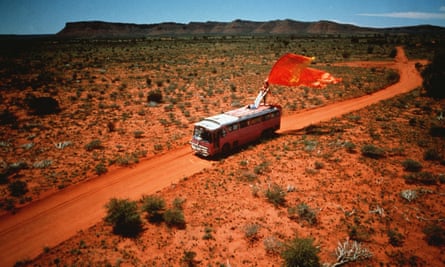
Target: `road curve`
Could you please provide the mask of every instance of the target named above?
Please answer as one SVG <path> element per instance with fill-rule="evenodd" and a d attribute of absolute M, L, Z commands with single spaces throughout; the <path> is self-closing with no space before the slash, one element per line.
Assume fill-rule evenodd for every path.
<path fill-rule="evenodd" d="M 44 247 L 52 247 L 73 236 L 80 230 L 89 228 L 101 220 L 105 214 L 104 205 L 113 197 L 121 198 L 138 199 L 144 194 L 151 194 L 171 184 L 211 166 L 211 162 L 202 159 L 193 155 L 188 145 L 161 155 L 142 161 L 134 167 L 117 169 L 106 174 L 79 184 L 71 186 L 40 200 L 33 202 L 21 209 L 14 215 L 8 214 L 0 217 L 0 266 L 11 266 L 19 260 L 34 258 L 43 252 Z M 390 65 L 398 70 L 400 74 L 400 82 L 372 94 L 308 110 L 282 118 L 282 127 L 279 133 L 285 133 L 301 129 L 315 123 L 327 120 L 409 91 L 421 86 L 422 80 L 415 68 L 415 63 L 407 60 L 402 48 L 398 47 L 398 56 L 394 63 L 376 63 Z M 366 66 L 370 66 L 371 62 L 366 62 Z M 355 66 L 360 63 L 349 63 Z"/>

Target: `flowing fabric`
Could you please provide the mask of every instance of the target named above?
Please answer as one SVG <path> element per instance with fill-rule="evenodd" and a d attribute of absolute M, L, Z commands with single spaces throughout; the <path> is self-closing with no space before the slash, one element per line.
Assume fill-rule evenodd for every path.
<path fill-rule="evenodd" d="M 270 72 L 268 78 L 268 82 L 272 84 L 288 86 L 298 86 L 302 85 L 310 87 L 324 88 L 328 83 L 338 83 L 342 79 L 333 77 L 330 73 L 316 69 L 307 67 L 314 58 L 288 53 L 283 56 L 275 63 Z"/>

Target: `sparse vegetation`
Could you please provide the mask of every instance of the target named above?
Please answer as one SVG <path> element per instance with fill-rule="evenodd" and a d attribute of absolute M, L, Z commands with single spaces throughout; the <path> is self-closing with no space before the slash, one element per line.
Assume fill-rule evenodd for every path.
<path fill-rule="evenodd" d="M 109 266 L 130 265 L 168 266 L 177 264 L 210 266 L 249 265 L 265 266 L 285 263 L 276 256 L 288 248 L 283 242 L 297 230 L 302 235 L 314 234 L 314 239 L 323 243 L 315 247 L 323 262 L 338 258 L 337 267 L 345 260 L 369 259 L 371 250 L 398 244 L 384 253 L 376 253 L 375 260 L 351 265 L 374 265 L 421 266 L 434 265 L 424 250 L 413 250 L 412 244 L 425 245 L 428 237 L 417 239 L 424 224 L 429 223 L 442 227 L 438 197 L 444 185 L 436 182 L 434 186 L 417 180 L 423 171 L 429 172 L 440 181 L 444 180 L 443 150 L 442 107 L 439 102 L 423 96 L 423 89 L 412 92 L 329 121 L 317 123 L 310 129 L 282 134 L 245 148 L 221 160 L 212 160 L 204 171 L 191 175 L 156 192 L 156 196 L 172 202 L 172 206 L 164 204 L 157 212 L 158 224 L 150 224 L 143 218 L 138 238 L 131 241 L 113 233 L 100 222 L 26 264 L 39 266 L 68 264 Z M 50 188 L 60 188 L 81 182 L 108 165 L 131 166 L 143 155 L 151 156 L 184 147 L 186 138 L 191 135 L 191 125 L 201 118 L 245 104 L 257 91 L 257 87 L 269 70 L 269 64 L 285 52 L 294 51 L 318 57 L 313 67 L 327 70 L 343 79 L 342 83 L 317 90 L 308 88 L 290 89 L 274 85 L 270 100 L 283 105 L 286 116 L 311 108 L 370 93 L 387 85 L 395 77 L 391 68 L 351 68 L 334 64 L 345 55 L 350 60 L 387 60 L 393 45 L 402 43 L 413 58 L 424 58 L 434 45 L 423 36 L 416 42 L 407 36 L 395 38 L 389 35 L 367 37 L 345 38 L 283 36 L 275 38 L 266 37 L 210 36 L 172 38 L 164 41 L 159 38 L 100 40 L 60 40 L 53 42 L 40 41 L 31 49 L 23 49 L 19 58 L 0 50 L 1 83 L 5 88 L 0 97 L 0 110 L 8 110 L 5 116 L 7 123 L 0 126 L 3 135 L 0 140 L 0 169 L 3 176 L 0 185 L 4 197 L 0 199 L 0 208 L 11 211 Z M 61 112 L 47 116 L 23 115 L 27 107 L 23 100 L 28 91 L 43 96 L 49 95 L 61 103 Z M 378 161 L 360 155 L 360 148 L 371 143 L 385 151 Z M 355 239 L 340 243 L 335 254 L 325 250 L 327 237 L 342 235 Z M 28 192 L 18 197 L 10 196 L 8 186 L 16 180 L 27 181 Z M 164 213 L 169 209 L 182 212 L 183 226 L 164 222 Z M 423 165 L 420 171 L 411 171 L 413 164 L 405 172 L 399 173 L 405 160 L 411 158 Z M 136 210 L 152 222 L 141 199 Z M 314 212 L 316 223 L 310 225 L 304 218 L 308 211 Z M 162 95 L 160 102 L 150 101 L 149 94 L 156 91 Z M 404 176 L 414 175 L 415 186 L 406 186 Z M 84 144 L 100 139 L 100 146 L 89 150 Z M 36 74 L 45 72 L 35 84 L 26 73 Z M 70 145 L 60 149 L 56 144 L 63 140 L 70 140 Z M 376 206 L 386 211 L 377 215 L 370 210 Z M 422 150 L 434 152 L 422 160 Z M 298 203 L 306 205 L 300 218 Z M 260 228 L 245 229 L 250 222 Z M 431 258 L 437 255 L 436 250 L 429 250 Z M 408 223 L 411 235 L 403 232 Z M 293 208 L 295 218 L 286 215 Z M 279 190 L 272 190 L 274 184 L 281 185 Z M 91 257 L 98 250 L 101 257 Z M 191 165 L 202 159 L 193 158 Z M 186 226 L 188 231 L 176 230 Z"/>

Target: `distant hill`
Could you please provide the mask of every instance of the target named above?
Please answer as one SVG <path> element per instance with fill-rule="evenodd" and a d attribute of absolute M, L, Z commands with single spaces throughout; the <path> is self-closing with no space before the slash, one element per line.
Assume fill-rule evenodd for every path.
<path fill-rule="evenodd" d="M 427 25 L 393 28 L 374 28 L 360 27 L 349 24 L 344 24 L 328 21 L 306 22 L 302 22 L 291 20 L 276 20 L 264 22 L 260 22 L 241 20 L 237 20 L 230 22 L 191 22 L 187 24 L 168 22 L 156 24 L 143 24 L 117 23 L 98 21 L 70 22 L 66 23 L 65 27 L 56 35 L 60 37 L 73 38 L 97 38 L 130 37 L 165 36 L 188 35 L 261 35 L 272 34 L 279 35 L 283 34 L 300 35 L 318 35 L 322 34 L 327 35 L 342 35 L 395 33 L 399 34 L 428 33 L 438 33 L 445 34 L 445 28 L 435 26 Z"/>

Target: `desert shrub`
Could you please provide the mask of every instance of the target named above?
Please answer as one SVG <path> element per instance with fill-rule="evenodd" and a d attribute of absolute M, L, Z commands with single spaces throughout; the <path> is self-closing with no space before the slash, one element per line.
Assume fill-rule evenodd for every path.
<path fill-rule="evenodd" d="M 137 138 L 142 138 L 144 134 L 144 131 L 140 130 L 137 130 L 133 132 L 134 137 Z"/>
<path fill-rule="evenodd" d="M 8 185 L 8 189 L 11 195 L 11 196 L 18 197 L 19 197 L 27 193 L 28 191 L 27 184 L 25 181 L 17 180 L 15 181 L 14 181 L 9 184 Z"/>
<path fill-rule="evenodd" d="M 313 239 L 309 238 L 299 238 L 297 237 L 292 240 L 284 244 L 284 251 L 280 254 L 284 260 L 285 266 L 295 266 L 316 267 L 321 266 L 320 261 L 318 255 L 319 249 L 313 245 Z"/>
<path fill-rule="evenodd" d="M 26 103 L 33 114 L 38 115 L 46 115 L 59 113 L 61 110 L 59 104 L 57 100 L 51 97 L 36 97 L 32 94 L 28 94 L 25 99 L 25 103 Z"/>
<path fill-rule="evenodd" d="M 186 200 L 186 199 L 178 197 L 176 197 L 173 201 L 172 203 L 173 207 L 179 209 L 183 209 L 183 206 Z"/>
<path fill-rule="evenodd" d="M 93 140 L 87 144 L 85 145 L 85 149 L 88 151 L 92 151 L 96 149 L 101 149 L 103 148 L 102 143 L 99 139 L 94 139 L 96 140 Z"/>
<path fill-rule="evenodd" d="M 163 215 L 163 218 L 168 227 L 176 227 L 182 229 L 184 229 L 186 225 L 185 218 L 182 210 L 175 208 L 170 208 L 172 209 L 167 209 Z"/>
<path fill-rule="evenodd" d="M 364 242 L 369 241 L 371 232 L 363 225 L 359 224 L 352 224 L 354 225 L 349 225 L 348 228 L 349 228 L 348 233 L 350 239 L 353 240 L 360 242 Z"/>
<path fill-rule="evenodd" d="M 113 232 L 120 235 L 130 237 L 135 237 L 141 232 L 142 228 L 142 223 L 136 202 L 125 199 L 120 199 L 112 198 L 106 205 L 107 213 L 104 219 L 105 221 L 113 226 Z"/>
<path fill-rule="evenodd" d="M 150 102 L 161 103 L 163 99 L 162 92 L 159 90 L 152 90 L 154 91 L 150 91 L 147 97 L 147 101 Z"/>
<path fill-rule="evenodd" d="M 98 163 L 95 167 L 95 171 L 97 175 L 100 175 L 106 173 L 108 171 L 104 163 L 102 162 Z"/>
<path fill-rule="evenodd" d="M 375 146 L 371 144 L 367 144 L 362 147 L 361 150 L 362 155 L 366 156 L 367 157 L 377 159 L 382 158 L 385 156 L 385 152 L 382 148 Z"/>
<path fill-rule="evenodd" d="M 286 193 L 285 192 L 283 188 L 277 184 L 272 184 L 274 185 L 269 186 L 265 193 L 265 195 L 268 201 L 276 206 L 280 206 L 284 205 L 286 201 L 285 198 Z"/>
<path fill-rule="evenodd" d="M 181 261 L 184 265 L 185 266 L 190 267 L 197 266 L 198 262 L 195 260 L 196 254 L 197 256 L 196 252 L 190 251 L 184 251 L 184 254 L 182 258 L 181 257 Z"/>
<path fill-rule="evenodd" d="M 429 134 L 433 137 L 445 137 L 445 127 L 440 126 L 436 125 L 432 125 L 429 130 Z"/>
<path fill-rule="evenodd" d="M 158 196 L 152 195 L 148 196 L 144 196 L 142 200 L 142 210 L 146 212 L 147 212 L 148 219 L 152 222 L 157 222 L 162 221 L 163 218 L 162 215 L 164 211 L 166 206 L 165 201 L 164 199 Z"/>
<path fill-rule="evenodd" d="M 426 239 L 429 245 L 436 246 L 441 246 L 445 245 L 445 229 L 436 224 L 430 224 L 426 226 L 425 226 L 423 230 L 424 234 L 426 235 Z"/>
<path fill-rule="evenodd" d="M 394 84 L 398 82 L 400 78 L 400 76 L 398 72 L 394 71 L 390 71 L 390 72 L 386 74 L 386 78 L 387 84 Z"/>
<path fill-rule="evenodd" d="M 443 89 L 443 84 L 445 84 L 445 51 L 437 51 L 434 56 L 430 64 L 422 71 L 423 81 L 423 85 L 427 92 L 430 97 L 437 98 L 445 98 L 445 92 Z"/>
<path fill-rule="evenodd" d="M 416 172 L 420 172 L 423 167 L 421 163 L 412 159 L 406 159 L 406 160 L 402 162 L 402 166 L 403 166 L 405 171 Z"/>
<path fill-rule="evenodd" d="M 429 149 L 425 151 L 423 156 L 424 160 L 433 161 L 438 161 L 442 160 L 442 158 L 439 152 L 435 149 Z"/>
<path fill-rule="evenodd" d="M 419 173 L 415 173 L 409 174 L 404 176 L 406 183 L 411 184 L 417 184 L 432 185 L 437 184 L 439 178 L 430 172 L 417 172 Z"/>
<path fill-rule="evenodd" d="M 39 168 L 42 169 L 46 168 L 52 165 L 52 160 L 44 159 L 46 160 L 37 161 L 33 163 L 33 167 L 35 168 Z"/>
<path fill-rule="evenodd" d="M 258 165 L 254 167 L 254 173 L 258 175 L 261 174 L 263 174 L 270 171 L 269 167 L 270 163 L 271 162 L 264 161 Z"/>
<path fill-rule="evenodd" d="M 205 233 L 203 237 L 204 240 L 209 240 L 214 239 L 213 234 L 212 236 L 213 229 L 210 227 L 205 227 L 204 231 Z"/>
<path fill-rule="evenodd" d="M 316 223 L 317 222 L 316 215 L 315 211 L 309 207 L 306 203 L 305 204 L 304 202 L 297 205 L 297 211 L 300 218 L 306 221 L 310 224 L 312 225 Z"/>
<path fill-rule="evenodd" d="M 354 153 L 356 148 L 356 146 L 353 142 L 349 141 L 346 141 L 344 144 L 344 146 L 347 151 L 347 152 L 352 153 Z"/>
<path fill-rule="evenodd" d="M 249 224 L 245 225 L 244 230 L 245 237 L 246 237 L 248 241 L 253 242 L 257 241 L 259 239 L 259 235 L 260 225 L 253 223 L 254 224 Z"/>
<path fill-rule="evenodd" d="M 399 250 L 400 251 L 395 251 L 388 253 L 388 257 L 389 256 L 395 261 L 395 265 L 398 266 L 410 266 L 414 267 L 419 266 L 426 266 L 426 262 L 414 255 L 410 255 L 405 252 L 403 252 Z"/>
<path fill-rule="evenodd" d="M 394 48 L 390 51 L 389 57 L 394 58 L 397 56 L 397 50 L 398 49 Z"/>
<path fill-rule="evenodd" d="M 269 236 L 265 238 L 264 238 L 263 242 L 266 252 L 270 254 L 277 254 L 281 253 L 283 246 L 283 242 L 274 236 Z"/>
<path fill-rule="evenodd" d="M 389 240 L 389 243 L 393 246 L 399 247 L 403 245 L 404 241 L 404 236 L 396 230 L 393 230 L 391 229 L 387 231 L 387 235 Z"/>

